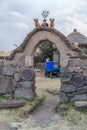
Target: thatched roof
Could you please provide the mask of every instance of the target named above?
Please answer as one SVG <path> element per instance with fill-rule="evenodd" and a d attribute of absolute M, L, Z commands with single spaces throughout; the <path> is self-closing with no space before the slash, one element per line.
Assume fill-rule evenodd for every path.
<path fill-rule="evenodd" d="M 82 45 L 87 45 L 87 37 L 82 34 L 75 29 L 74 29 L 72 33 L 70 33 L 67 37 L 69 41 L 70 41 L 73 46 L 74 43 L 78 43 Z"/>

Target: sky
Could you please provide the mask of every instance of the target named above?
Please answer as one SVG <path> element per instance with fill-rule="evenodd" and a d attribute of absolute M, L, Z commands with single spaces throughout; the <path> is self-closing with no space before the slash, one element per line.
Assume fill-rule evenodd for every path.
<path fill-rule="evenodd" d="M 75 27 L 79 32 L 80 32 L 86 36 L 87 36 L 87 0 L 0 0 L 0 51 L 9 51 L 15 49 L 16 47 L 15 45 L 19 46 L 23 41 L 27 34 L 29 33 L 35 28 L 33 19 L 36 18 L 38 18 L 40 23 L 42 23 L 43 18 L 41 14 L 42 14 L 43 10 L 46 10 L 50 12 L 48 17 L 47 18 L 48 24 L 50 18 L 54 18 L 55 20 L 55 28 L 66 36 L 72 32 Z"/>

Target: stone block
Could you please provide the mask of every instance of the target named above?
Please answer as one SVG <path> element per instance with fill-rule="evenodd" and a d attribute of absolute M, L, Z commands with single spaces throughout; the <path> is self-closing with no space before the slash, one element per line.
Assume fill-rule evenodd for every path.
<path fill-rule="evenodd" d="M 12 85 L 11 79 L 4 77 L 5 76 L 0 76 L 0 94 L 2 94 L 11 93 L 14 89 Z"/>
<path fill-rule="evenodd" d="M 25 60 L 25 66 L 29 67 L 33 66 L 33 61 L 31 55 L 26 55 Z"/>
<path fill-rule="evenodd" d="M 20 71 L 19 76 L 19 78 L 23 81 L 29 81 L 34 80 L 35 76 L 35 73 L 33 69 L 29 68 L 24 68 Z"/>
<path fill-rule="evenodd" d="M 12 80 L 12 85 L 14 89 L 14 91 L 17 86 L 17 82 L 13 79 Z"/>
<path fill-rule="evenodd" d="M 70 72 L 69 68 L 67 67 L 61 67 L 60 69 L 60 73 L 63 73 Z"/>
<path fill-rule="evenodd" d="M 75 87 L 77 86 L 69 85 L 62 84 L 60 90 L 62 92 L 66 92 L 67 93 L 71 92 L 75 92 L 77 88 Z"/>
<path fill-rule="evenodd" d="M 66 93 L 66 95 L 70 98 L 74 96 L 75 94 L 76 96 L 76 92 L 72 92 L 70 93 Z"/>
<path fill-rule="evenodd" d="M 85 59 L 82 64 L 82 68 L 85 69 L 87 69 L 87 59 Z"/>
<path fill-rule="evenodd" d="M 2 72 L 3 75 L 8 76 L 13 76 L 14 74 L 14 68 L 11 66 L 5 66 L 7 67 L 3 67 Z"/>
<path fill-rule="evenodd" d="M 60 102 L 68 102 L 69 100 L 69 99 L 66 95 L 66 94 L 62 92 L 61 91 L 60 95 L 59 99 L 60 97 Z"/>
<path fill-rule="evenodd" d="M 82 107 L 87 106 L 87 101 L 76 101 L 74 105 L 76 106 L 74 107 Z"/>
<path fill-rule="evenodd" d="M 71 98 L 70 101 L 73 102 L 71 101 L 76 101 L 87 100 L 86 93 L 84 94 L 78 94 Z"/>
<path fill-rule="evenodd" d="M 87 93 L 87 86 L 85 86 L 81 88 L 78 88 L 77 93 L 80 94 Z"/>
<path fill-rule="evenodd" d="M 82 60 L 79 58 L 72 58 L 69 62 L 69 66 L 71 67 L 75 67 L 83 65 L 82 64 Z"/>
<path fill-rule="evenodd" d="M 81 74 L 75 74 L 77 75 L 73 75 L 72 82 L 74 86 L 80 87 L 84 87 L 85 83 L 86 83 L 83 75 Z"/>
<path fill-rule="evenodd" d="M 14 93 L 14 97 L 20 98 L 31 99 L 35 97 L 35 92 L 31 89 L 25 89 L 21 87 L 22 88 L 17 88 L 15 92 Z"/>
<path fill-rule="evenodd" d="M 14 79 L 16 82 L 20 81 L 19 74 L 20 73 L 15 73 L 14 75 Z"/>
<path fill-rule="evenodd" d="M 36 82 L 32 81 L 28 82 L 24 81 L 26 82 L 20 82 L 19 81 L 18 86 L 26 88 L 33 88 L 34 87 L 34 83 Z"/>
<path fill-rule="evenodd" d="M 87 77 L 87 70 L 83 70 L 83 75 Z"/>
<path fill-rule="evenodd" d="M 73 73 L 74 72 L 78 72 L 79 73 L 83 72 L 83 70 L 80 66 L 78 67 L 70 67 L 69 65 L 69 71 Z"/>
<path fill-rule="evenodd" d="M 0 70 L 0 75 L 2 75 L 2 70 Z"/>
<path fill-rule="evenodd" d="M 70 82 L 71 78 L 72 78 L 72 74 L 65 72 L 66 73 L 62 73 L 60 76 L 62 83 L 66 83 Z"/>
<path fill-rule="evenodd" d="M 3 65 L 3 61 L 1 59 L 0 61 L 0 67 L 4 66 Z"/>

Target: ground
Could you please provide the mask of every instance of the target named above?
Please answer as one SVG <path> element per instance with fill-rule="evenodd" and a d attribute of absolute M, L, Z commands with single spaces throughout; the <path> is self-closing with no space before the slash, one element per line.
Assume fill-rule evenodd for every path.
<path fill-rule="evenodd" d="M 59 101 L 59 95 L 60 83 L 60 79 L 58 78 L 45 78 L 44 76 L 40 75 L 39 74 L 36 78 L 36 91 L 39 96 L 43 95 L 45 96 L 45 100 L 33 111 L 29 114 L 20 118 L 16 118 L 16 116 L 14 115 L 9 115 L 8 117 L 7 111 L 9 110 L 0 110 L 0 129 L 3 130 L 87 130 L 87 124 L 86 126 L 87 121 L 87 117 L 86 113 L 84 113 L 80 111 L 78 111 L 71 107 L 69 107 L 69 109 L 64 112 L 64 110 L 62 110 L 63 113 L 61 113 L 61 110 L 59 112 L 58 109 L 56 114 L 55 111 L 57 107 L 56 106 L 56 105 Z M 64 106 L 62 104 L 61 108 L 62 109 L 66 106 Z"/>

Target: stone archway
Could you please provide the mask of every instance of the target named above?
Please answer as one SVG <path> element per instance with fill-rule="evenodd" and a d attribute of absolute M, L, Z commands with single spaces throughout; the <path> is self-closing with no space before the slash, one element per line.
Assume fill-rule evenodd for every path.
<path fill-rule="evenodd" d="M 48 40 L 54 43 L 59 51 L 60 55 L 60 61 L 61 71 L 60 69 L 61 75 L 61 81 L 60 96 L 60 100 L 61 102 L 65 102 L 77 100 L 87 100 L 87 55 L 86 55 L 77 47 L 72 47 L 70 43 L 64 35 L 55 29 L 53 29 L 45 27 L 37 27 L 39 28 L 35 28 L 32 32 L 30 32 L 24 40 L 22 44 L 18 48 L 14 50 L 10 56 L 9 55 L 8 60 L 4 61 L 3 62 L 3 69 L 5 65 L 6 66 L 11 66 L 12 72 L 13 71 L 17 72 L 17 67 L 21 68 L 24 67 L 29 67 L 33 66 L 33 56 L 35 51 L 37 47 L 40 43 L 41 41 Z M 13 79 L 15 80 L 15 76 L 13 75 Z M 14 71 L 12 68 L 12 67 L 14 67 Z M 7 71 L 8 67 L 6 70 Z M 17 83 L 19 82 L 18 80 Z M 24 85 L 24 82 L 23 83 Z"/>
<path fill-rule="evenodd" d="M 48 40 L 54 43 L 59 51 L 60 53 L 60 65 L 63 66 L 67 66 L 69 57 L 68 54 L 74 55 L 73 54 L 73 53 L 71 49 L 70 50 L 71 45 L 67 39 L 63 34 L 58 31 L 54 29 L 39 27 L 41 28 L 37 28 L 33 30 L 30 34 L 28 34 L 26 38 L 20 46 L 20 47 L 13 51 L 14 52 L 10 55 L 9 60 L 11 61 L 15 59 L 15 61 L 19 61 L 23 58 L 21 57 L 26 57 L 27 55 L 27 58 L 32 60 L 33 56 L 34 53 L 37 47 L 40 43 L 42 41 Z"/>

